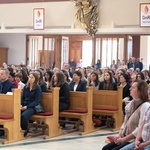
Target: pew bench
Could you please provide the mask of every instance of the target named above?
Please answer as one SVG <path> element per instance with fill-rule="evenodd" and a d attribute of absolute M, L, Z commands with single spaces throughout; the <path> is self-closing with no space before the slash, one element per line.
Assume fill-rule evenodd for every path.
<path fill-rule="evenodd" d="M 4 130 L 6 135 L 6 140 L 5 138 L 2 142 L 2 144 L 5 144 L 18 141 L 24 139 L 24 135 L 22 131 L 21 132 L 20 121 L 20 111 L 21 93 L 21 89 L 13 89 L 12 95 L 2 94 L 0 94 L 0 125 L 4 127 L 1 127 L 0 130 Z"/>
<path fill-rule="evenodd" d="M 120 129 L 121 126 L 123 122 L 123 118 L 122 105 L 122 87 L 116 87 L 118 88 L 117 91 L 105 90 L 94 90 L 93 93 L 93 113 L 94 115 L 111 116 L 114 120 L 114 129 L 112 130 L 116 130 Z"/>
<path fill-rule="evenodd" d="M 87 90 L 87 92 L 72 92 L 71 90 L 70 95 L 70 108 L 67 110 L 60 112 L 59 115 L 60 117 L 71 118 L 75 118 L 80 120 L 83 124 L 83 131 L 80 133 L 81 135 L 89 133 L 94 131 L 94 125 L 92 119 L 92 111 L 93 95 L 92 97 L 93 93 L 93 89 L 92 87 L 88 87 Z M 79 126 L 78 125 L 77 130 L 79 130 Z"/>
<path fill-rule="evenodd" d="M 60 135 L 61 135 L 61 127 L 59 125 L 59 88 L 57 87 L 58 88 L 54 87 L 56 88 L 52 89 L 52 93 L 42 93 L 41 103 L 44 108 L 45 113 L 40 113 L 33 115 L 30 119 L 30 120 L 39 121 L 43 122 L 45 127 L 42 128 L 42 134 L 46 136 L 42 137 L 45 139 L 53 137 Z"/>

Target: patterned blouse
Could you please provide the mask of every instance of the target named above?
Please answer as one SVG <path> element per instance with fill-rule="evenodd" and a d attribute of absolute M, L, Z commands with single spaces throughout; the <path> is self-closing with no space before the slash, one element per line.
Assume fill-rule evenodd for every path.
<path fill-rule="evenodd" d="M 122 124 L 121 128 L 123 131 L 123 135 L 125 136 L 131 134 L 131 133 L 136 137 L 138 129 L 138 126 L 140 126 L 143 120 L 143 118 L 145 114 L 145 112 L 148 108 L 150 104 L 147 102 L 143 103 L 143 101 L 141 100 L 133 100 L 126 106 L 125 110 L 126 114 L 123 125 Z"/>
<path fill-rule="evenodd" d="M 150 140 L 150 106 L 146 112 L 144 120 L 144 124 L 142 132 L 142 137 L 143 141 L 147 141 Z"/>

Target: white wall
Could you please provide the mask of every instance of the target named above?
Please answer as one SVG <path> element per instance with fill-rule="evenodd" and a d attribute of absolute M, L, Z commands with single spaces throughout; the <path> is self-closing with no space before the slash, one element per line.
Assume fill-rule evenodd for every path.
<path fill-rule="evenodd" d="M 0 34 L 0 47 L 7 47 L 8 49 L 8 64 L 16 64 L 16 65 L 20 64 L 21 61 L 24 61 L 25 62 L 26 57 L 25 52 L 26 54 L 26 35 L 24 34 Z"/>
<path fill-rule="evenodd" d="M 4 23 L 6 27 L 7 26 L 17 26 L 19 27 L 24 26 L 28 26 L 32 27 L 33 25 L 33 9 L 36 8 L 44 8 L 45 10 L 45 26 L 49 27 L 56 26 L 70 26 L 74 23 L 77 28 L 80 28 L 80 26 L 77 22 L 75 18 L 75 14 L 77 10 L 77 8 L 75 7 L 73 2 L 68 1 L 66 2 L 53 2 L 33 3 L 9 4 L 4 4 L 0 5 L 0 14 L 4 14 L 0 16 L 0 24 Z M 149 0 L 100 0 L 99 9 L 99 28 L 106 27 L 112 28 L 112 22 L 117 26 L 135 25 L 139 26 L 139 4 L 142 3 L 149 3 Z"/>
<path fill-rule="evenodd" d="M 4 23 L 6 27 L 7 26 L 33 26 L 33 9 L 36 8 L 45 8 L 45 25 L 48 26 L 70 26 L 74 19 L 74 12 L 75 14 L 74 4 L 71 2 L 46 2 L 42 3 L 33 3 L 9 4 L 4 4 L 0 5 L 0 14 L 4 14 L 0 16 L 0 23 Z"/>
<path fill-rule="evenodd" d="M 106 26 L 111 25 L 112 20 L 117 25 L 139 25 L 139 4 L 142 3 L 149 3 L 150 1 L 148 0 L 110 0 L 101 0 L 100 3 L 100 22 L 103 27 L 103 25 Z"/>

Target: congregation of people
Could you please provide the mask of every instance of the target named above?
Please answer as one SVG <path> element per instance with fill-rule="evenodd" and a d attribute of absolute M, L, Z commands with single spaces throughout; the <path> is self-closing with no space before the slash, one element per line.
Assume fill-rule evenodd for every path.
<path fill-rule="evenodd" d="M 26 136 L 28 132 L 28 122 L 30 117 L 36 113 L 34 107 L 40 103 L 41 99 L 42 92 L 49 92 L 52 88 L 56 87 L 60 87 L 59 96 L 59 112 L 68 109 L 70 105 L 69 94 L 70 91 L 78 91 L 85 92 L 87 86 L 92 86 L 94 90 L 117 90 L 117 86 L 121 86 L 123 89 L 122 102 L 122 106 L 124 121 L 120 129 L 119 134 L 115 137 L 113 141 L 103 147 L 103 150 L 130 150 L 128 149 L 142 150 L 142 149 L 146 150 L 150 149 L 150 102 L 149 104 L 150 96 L 150 71 L 144 69 L 144 65 L 139 58 L 135 59 L 133 56 L 128 62 L 118 60 L 117 64 L 114 59 L 109 67 L 103 67 L 99 59 L 94 66 L 83 67 L 80 59 L 80 64 L 76 64 L 72 59 L 69 63 L 64 63 L 62 69 L 56 67 L 52 68 L 45 68 L 41 67 L 32 69 L 28 67 L 23 64 L 17 65 L 12 65 L 8 66 L 5 62 L 0 70 L 0 94 L 7 94 L 7 92 L 11 92 L 13 88 L 22 88 L 23 91 L 20 110 L 21 110 L 21 127 L 24 132 L 24 136 Z M 0 136 L 4 135 L 4 131 L 0 129 Z M 130 103 L 126 104 L 127 100 Z"/>

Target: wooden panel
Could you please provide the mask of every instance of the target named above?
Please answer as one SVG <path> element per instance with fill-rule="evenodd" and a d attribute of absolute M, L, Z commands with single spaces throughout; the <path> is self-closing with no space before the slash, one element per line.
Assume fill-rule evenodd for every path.
<path fill-rule="evenodd" d="M 70 92 L 70 108 L 86 108 L 86 104 L 87 105 L 85 100 L 87 95 L 87 93 L 85 92 L 81 92 L 75 93 L 77 92 Z"/>
<path fill-rule="evenodd" d="M 7 65 L 8 59 L 8 48 L 0 48 L 0 67 L 2 67 L 3 62 L 6 62 Z"/>
<path fill-rule="evenodd" d="M 101 115 L 105 115 L 112 116 L 112 117 L 114 120 L 114 130 L 115 130 L 119 129 L 121 125 L 123 120 L 122 105 L 122 87 L 118 87 L 118 89 L 117 91 L 105 90 L 94 90 L 93 93 L 93 105 L 94 109 L 93 110 L 93 114 Z M 113 110 L 114 109 L 116 110 Z"/>
<path fill-rule="evenodd" d="M 52 93 L 42 93 L 42 97 L 41 100 L 42 98 L 41 103 L 44 108 L 44 111 L 46 112 L 50 112 L 48 111 L 52 112 L 53 110 L 52 105 L 53 107 L 52 103 L 51 98 L 52 100 Z"/>
<path fill-rule="evenodd" d="M 11 95 L 1 94 L 0 99 L 0 115 L 8 115 L 13 116 L 14 115 L 13 112 L 14 114 L 13 105 L 14 101 L 13 100 L 13 96 Z"/>
<path fill-rule="evenodd" d="M 133 40 L 133 47 L 132 56 L 136 58 L 139 58 L 140 54 L 140 36 L 132 36 Z"/>
<path fill-rule="evenodd" d="M 70 42 L 69 46 L 70 44 L 69 58 L 69 60 L 74 59 L 74 60 L 77 64 L 81 58 L 82 60 L 82 41 L 75 41 L 73 42 L 74 41 Z"/>
<path fill-rule="evenodd" d="M 83 132 L 80 133 L 81 135 L 89 133 L 94 131 L 94 125 L 92 119 L 92 110 L 93 104 L 92 106 L 93 102 L 93 87 L 88 87 L 87 90 L 87 92 L 80 92 L 78 91 L 74 92 L 70 92 L 70 106 L 69 110 L 78 109 L 83 110 L 83 109 L 87 110 L 87 113 L 71 112 L 66 112 L 64 111 L 60 112 L 60 116 L 62 117 L 71 118 L 77 118 L 81 120 L 82 123 L 83 121 Z M 78 125 L 77 130 L 79 130 L 79 126 Z"/>
<path fill-rule="evenodd" d="M 24 139 L 23 134 L 23 132 L 21 132 L 20 125 L 20 120 L 21 116 L 20 111 L 21 93 L 21 89 L 13 89 L 13 93 L 12 95 L 0 94 L 0 115 L 14 116 L 13 117 L 13 119 L 0 119 L 0 124 L 4 126 L 2 127 L 5 128 L 6 140 L 5 137 L 2 141 L 3 144 L 5 144 L 17 141 L 22 140 Z"/>
<path fill-rule="evenodd" d="M 49 67 L 50 68 L 51 68 L 55 60 L 54 59 L 54 51 L 48 50 L 46 50 L 42 51 L 44 50 L 39 50 L 38 53 L 38 62 L 40 62 L 40 66 L 44 67 L 45 66 Z"/>

